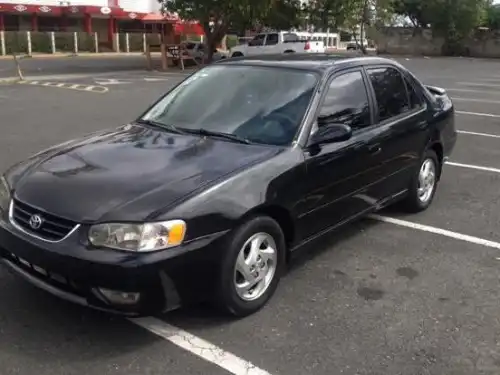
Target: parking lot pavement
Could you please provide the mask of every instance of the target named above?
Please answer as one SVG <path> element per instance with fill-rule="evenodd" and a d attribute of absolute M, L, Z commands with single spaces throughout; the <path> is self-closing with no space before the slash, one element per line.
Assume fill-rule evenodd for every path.
<path fill-rule="evenodd" d="M 0 274 L 0 293 L 3 301 L 0 305 L 0 330 L 2 337 L 0 341 L 0 374 L 5 375 L 37 374 L 42 375 L 175 375 L 181 374 L 212 375 L 225 375 L 230 374 L 214 364 L 203 360 L 182 349 L 159 338 L 143 329 L 120 318 L 111 317 L 74 306 L 54 298 L 32 287 L 1 269 Z"/>
<path fill-rule="evenodd" d="M 292 266 L 269 305 L 257 314 L 242 320 L 223 319 L 206 307 L 185 309 L 146 321 L 145 330 L 119 318 L 95 313 L 60 301 L 34 289 L 0 269 L 0 333 L 0 361 L 2 374 L 149 374 L 196 374 L 329 375 L 334 374 L 369 375 L 496 375 L 500 373 L 499 320 L 500 237 L 499 233 L 500 139 L 491 136 L 500 135 L 500 87 L 490 86 L 496 78 L 500 83 L 499 63 L 466 59 L 420 59 L 402 61 L 427 83 L 445 87 L 456 101 L 459 141 L 443 175 L 434 203 L 427 211 L 416 215 L 402 215 L 394 208 L 383 210 L 380 218 L 397 224 L 368 219 L 345 228 L 335 235 L 312 244 Z M 169 87 L 171 81 L 140 81 L 141 74 L 135 83 L 108 85 L 109 91 L 102 95 L 37 86 L 16 85 L 0 86 L 0 110 L 2 117 L 0 144 L 0 170 L 52 144 L 102 128 L 117 126 L 132 119 Z M 126 73 L 106 77 L 127 80 Z"/>

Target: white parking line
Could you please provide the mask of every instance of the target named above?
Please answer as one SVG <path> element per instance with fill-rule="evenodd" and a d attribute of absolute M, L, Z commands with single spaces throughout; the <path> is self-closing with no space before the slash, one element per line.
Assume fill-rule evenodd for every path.
<path fill-rule="evenodd" d="M 476 86 L 493 87 L 500 87 L 500 84 L 494 84 L 475 82 L 456 82 L 456 84 L 470 86 Z"/>
<path fill-rule="evenodd" d="M 446 91 L 466 92 L 477 93 L 485 93 L 485 90 L 468 89 L 452 88 L 445 88 Z M 490 94 L 498 94 L 498 92 L 491 91 L 487 93 Z"/>
<path fill-rule="evenodd" d="M 491 134 L 487 133 L 473 132 L 467 131 L 457 130 L 458 133 L 463 134 L 470 135 L 487 137 L 494 138 L 500 138 L 500 135 Z"/>
<path fill-rule="evenodd" d="M 222 368 L 235 375 L 271 375 L 270 373 L 253 365 L 253 364 L 230 353 L 217 346 L 206 341 L 183 330 L 173 326 L 159 319 L 151 317 L 128 319 L 132 322 L 172 343 L 177 346 L 182 348 L 201 358 Z"/>
<path fill-rule="evenodd" d="M 446 161 L 445 164 L 453 166 L 466 168 L 473 169 L 490 172 L 499 173 L 500 173 L 500 169 L 488 167 L 473 165 Z"/>
<path fill-rule="evenodd" d="M 461 101 L 478 102 L 492 104 L 500 104 L 500 101 L 498 100 L 492 100 L 477 98 L 472 98 L 456 97 L 452 97 L 450 98 L 454 101 Z"/>
<path fill-rule="evenodd" d="M 496 114 L 486 113 L 477 112 L 461 111 L 455 111 L 456 114 L 465 115 L 476 116 L 489 117 L 496 118 L 500 118 L 500 115 Z"/>
<path fill-rule="evenodd" d="M 403 220 L 385 216 L 374 214 L 368 216 L 369 218 L 383 222 L 389 223 L 409 228 L 427 232 L 441 235 L 463 241 L 480 245 L 500 250 L 500 243 L 484 239 L 477 237 L 459 233 L 431 226 L 425 225 Z"/>

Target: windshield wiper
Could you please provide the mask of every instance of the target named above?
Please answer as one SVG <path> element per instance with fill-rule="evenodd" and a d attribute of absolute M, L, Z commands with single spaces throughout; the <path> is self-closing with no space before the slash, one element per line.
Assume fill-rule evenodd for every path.
<path fill-rule="evenodd" d="M 140 120 L 135 121 L 140 124 L 143 124 L 156 127 L 161 129 L 170 131 L 177 134 L 185 134 L 185 132 L 174 126 L 175 125 L 161 123 L 156 121 L 143 119 L 138 119 Z"/>
<path fill-rule="evenodd" d="M 183 129 L 183 130 L 189 133 L 207 136 L 210 136 L 224 138 L 233 141 L 245 144 L 252 144 L 252 142 L 247 139 L 238 136 L 233 134 L 221 132 L 212 131 L 201 128 L 197 129 L 185 129 L 187 128 Z"/>

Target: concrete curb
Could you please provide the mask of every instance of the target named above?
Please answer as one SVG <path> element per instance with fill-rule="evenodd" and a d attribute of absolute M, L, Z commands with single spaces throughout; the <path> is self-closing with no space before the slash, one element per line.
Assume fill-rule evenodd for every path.
<path fill-rule="evenodd" d="M 20 78 L 16 77 L 9 77 L 5 78 L 0 78 L 0 84 L 7 84 L 16 83 L 22 81 Z"/>
<path fill-rule="evenodd" d="M 128 53 L 122 52 L 118 53 L 114 52 L 105 52 L 101 53 L 85 53 L 76 55 L 71 53 L 67 54 L 62 53 L 50 54 L 34 54 L 30 56 L 28 55 L 18 55 L 19 60 L 30 59 L 41 59 L 76 58 L 114 58 L 137 57 L 145 57 L 144 53 L 140 52 L 134 52 Z M 0 60 L 12 60 L 11 54 L 6 56 L 0 56 Z"/>

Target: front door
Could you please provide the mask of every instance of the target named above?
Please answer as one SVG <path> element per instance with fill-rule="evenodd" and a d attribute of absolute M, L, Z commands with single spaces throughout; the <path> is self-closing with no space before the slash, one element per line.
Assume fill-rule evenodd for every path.
<path fill-rule="evenodd" d="M 367 90 L 368 81 L 360 68 L 339 73 L 333 77 L 327 86 L 317 116 L 323 118 L 321 122 L 342 123 L 349 125 L 353 130 L 353 136 L 348 141 L 324 145 L 305 151 L 307 174 L 306 190 L 299 211 L 299 226 L 301 240 L 315 235 L 372 208 L 378 198 L 372 196 L 371 185 L 380 178 L 380 153 L 368 147 L 377 129 L 373 122 L 373 114 L 371 108 L 371 98 Z M 316 130 L 314 125 L 312 133 Z"/>
<path fill-rule="evenodd" d="M 263 54 L 271 54 L 280 52 L 276 49 L 276 47 L 279 42 L 279 34 L 277 33 L 268 33 L 266 37 L 265 42 L 263 47 L 261 47 L 261 50 Z"/>
<path fill-rule="evenodd" d="M 251 56 L 258 55 L 262 53 L 262 49 L 264 45 L 265 37 L 266 39 L 266 34 L 257 34 L 253 39 L 249 41 L 248 46 L 246 53 L 247 55 Z"/>

